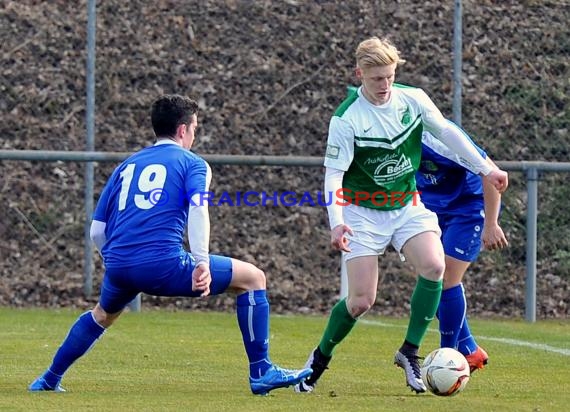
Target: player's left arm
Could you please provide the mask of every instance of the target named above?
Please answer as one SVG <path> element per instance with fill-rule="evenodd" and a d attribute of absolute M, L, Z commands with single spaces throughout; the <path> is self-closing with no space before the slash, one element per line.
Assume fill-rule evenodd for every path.
<path fill-rule="evenodd" d="M 90 237 L 101 255 L 103 247 L 106 242 L 106 226 L 108 218 L 108 210 L 110 206 L 112 189 L 116 183 L 118 172 L 116 171 L 120 168 L 116 168 L 103 189 L 100 196 L 94 211 L 90 229 Z"/>
<path fill-rule="evenodd" d="M 441 130 L 439 137 L 445 144 L 456 152 L 461 157 L 462 162 L 470 165 L 469 169 L 473 170 L 483 177 L 483 181 L 492 184 L 499 193 L 503 193 L 508 187 L 508 173 L 497 167 L 494 163 L 490 163 L 479 153 L 470 140 L 466 138 L 459 128 L 451 122 L 445 122 Z"/>
<path fill-rule="evenodd" d="M 459 155 L 431 133 L 425 130 L 422 134 L 422 144 L 439 155 L 455 163 L 459 166 L 469 171 L 474 174 L 479 174 L 477 170 L 472 168 L 470 164 L 463 161 L 460 155 Z M 457 129 L 483 157 L 487 156 L 485 151 L 477 145 L 467 133 L 461 128 L 451 121 L 446 119 L 445 120 Z"/>
<path fill-rule="evenodd" d="M 422 120 L 427 131 L 431 133 L 456 153 L 459 155 L 463 166 L 468 168 L 486 179 L 501 193 L 505 191 L 508 186 L 508 176 L 506 172 L 488 163 L 464 134 L 458 126 L 446 120 L 427 94 L 420 89 L 415 92 L 415 98 L 421 109 L 422 116 Z"/>
<path fill-rule="evenodd" d="M 484 225 L 481 239 L 485 249 L 492 250 L 501 249 L 508 246 L 508 242 L 504 233 L 498 222 L 501 203 L 501 195 L 488 179 L 482 178 L 483 189 L 484 207 L 485 214 Z M 491 159 L 487 156 L 487 160 L 492 167 L 497 167 Z"/>

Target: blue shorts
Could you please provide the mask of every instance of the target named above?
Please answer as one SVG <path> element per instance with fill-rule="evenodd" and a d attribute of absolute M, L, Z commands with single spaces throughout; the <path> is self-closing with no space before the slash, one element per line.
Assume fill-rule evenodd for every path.
<path fill-rule="evenodd" d="M 484 220 L 482 213 L 475 213 L 462 215 L 452 214 L 444 214 L 438 214 L 439 225 L 442 231 L 441 237 L 445 254 L 462 261 L 468 262 L 472 262 L 476 260 L 480 252 L 482 243 L 481 238 L 483 228 Z"/>
<path fill-rule="evenodd" d="M 102 308 L 108 313 L 115 313 L 120 311 L 136 297 L 141 292 L 149 295 L 171 297 L 181 296 L 190 297 L 200 297 L 201 291 L 192 291 L 192 274 L 194 267 L 194 260 L 190 254 L 186 253 L 177 257 L 170 258 L 157 262 L 136 266 L 107 268 L 103 280 L 99 302 Z M 232 265 L 231 258 L 217 255 L 210 255 L 210 268 L 212 280 L 210 287 L 210 295 L 217 295 L 223 293 L 228 287 L 232 278 Z"/>

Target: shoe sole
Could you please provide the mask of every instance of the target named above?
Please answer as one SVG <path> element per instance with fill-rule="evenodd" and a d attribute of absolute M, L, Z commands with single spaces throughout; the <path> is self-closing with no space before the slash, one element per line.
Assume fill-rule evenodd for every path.
<path fill-rule="evenodd" d="M 292 382 L 294 383 L 287 384 L 283 384 L 275 386 L 271 386 L 266 388 L 253 390 L 252 391 L 253 394 L 263 396 L 268 395 L 269 392 L 276 389 L 285 388 L 292 386 L 297 384 L 297 382 Z"/>

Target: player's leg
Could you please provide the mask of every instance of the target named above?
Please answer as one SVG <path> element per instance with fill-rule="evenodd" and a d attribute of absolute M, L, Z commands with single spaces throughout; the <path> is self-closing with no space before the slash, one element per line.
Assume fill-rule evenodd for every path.
<path fill-rule="evenodd" d="M 470 330 L 467 313 L 467 301 L 462 281 L 464 275 L 471 263 L 477 259 L 481 249 L 481 234 L 484 221 L 480 212 L 476 211 L 472 214 L 447 216 L 442 240 L 446 257 L 446 269 L 444 275 L 444 282 L 443 291 L 438 311 L 439 325 L 442 347 L 454 347 L 466 356 L 472 371 L 483 368 L 488 361 L 488 355 L 477 343 Z"/>
<path fill-rule="evenodd" d="M 272 365 L 268 355 L 268 329 L 269 307 L 266 295 L 266 282 L 264 273 L 254 265 L 224 256 L 210 255 L 210 270 L 211 276 L 210 293 L 211 297 L 231 290 L 237 293 L 237 314 L 239 327 L 242 332 L 245 349 L 251 364 L 252 375 L 262 374 Z M 186 254 L 170 263 L 164 262 L 165 271 L 159 280 L 142 288 L 143 292 L 161 296 L 180 296 L 195 297 L 200 296 L 201 291 L 192 291 L 192 273 L 194 269 L 194 260 L 191 254 Z"/>
<path fill-rule="evenodd" d="M 246 353 L 250 363 L 250 377 L 257 379 L 264 375 L 272 365 L 268 352 L 269 338 L 269 319 L 270 307 L 266 292 L 266 280 L 264 272 L 252 264 L 235 259 L 231 259 L 232 278 L 229 287 L 237 293 L 236 299 L 238 324 L 241 331 Z"/>
<path fill-rule="evenodd" d="M 347 298 L 340 301 L 333 307 L 329 320 L 319 345 L 320 352 L 328 357 L 332 356 L 334 349 L 351 331 L 358 317 L 366 313 L 373 305 L 375 301 L 378 284 L 378 258 L 376 254 L 369 256 L 361 256 L 347 260 L 348 294 Z"/>
<path fill-rule="evenodd" d="M 49 368 L 29 386 L 29 391 L 52 391 L 61 392 L 65 391 L 60 384 L 64 374 L 74 362 L 89 351 L 104 332 L 120 315 L 124 307 L 136 297 L 137 292 L 126 292 L 113 285 L 114 272 L 108 270 L 103 281 L 100 301 L 93 310 L 86 312 L 79 316 L 70 329 L 66 337 L 57 351 Z"/>
<path fill-rule="evenodd" d="M 441 295 L 443 274 L 445 267 L 444 253 L 440 238 L 440 231 L 437 221 L 437 217 L 420 203 L 419 205 L 410 205 L 404 209 L 398 218 L 400 225 L 394 236 L 393 244 L 397 251 L 402 253 L 418 275 L 416 285 L 412 294 L 410 305 L 410 318 L 404 342 L 395 356 L 395 364 L 403 368 L 405 372 L 407 384 L 417 393 L 427 391 L 421 378 L 418 357 L 418 350 L 430 324 L 435 316 Z"/>
<path fill-rule="evenodd" d="M 436 313 L 441 294 L 442 286 L 442 277 L 445 266 L 443 250 L 437 234 L 433 232 L 424 232 L 414 237 L 408 241 L 404 247 L 403 251 L 407 261 L 413 266 L 418 276 L 416 285 L 411 298 L 411 308 L 410 323 L 406 336 L 406 340 L 414 345 L 419 347 L 424 337 L 430 323 L 433 319 Z"/>
<path fill-rule="evenodd" d="M 313 370 L 311 376 L 303 383 L 295 387 L 296 392 L 311 392 L 331 361 L 334 348 L 346 338 L 354 326 L 358 317 L 365 313 L 375 303 L 378 283 L 378 255 L 382 253 L 391 240 L 392 232 L 387 213 L 350 205 L 343 209 L 345 223 L 352 228 L 354 235 L 349 238 L 349 247 L 352 251 L 347 253 L 342 257 L 346 260 L 348 284 L 348 297 L 341 300 L 333 307 L 319 344 L 310 354 L 305 366 L 310 366 Z"/>
<path fill-rule="evenodd" d="M 458 344 L 459 334 L 466 319 L 466 298 L 461 281 L 465 272 L 471 263 L 467 262 L 445 255 L 446 268 L 444 274 L 444 278 L 443 289 L 437 315 L 439 320 L 440 342 L 440 347 L 448 347 L 456 349 Z"/>
<path fill-rule="evenodd" d="M 311 369 L 292 370 L 284 369 L 272 363 L 269 354 L 269 316 L 270 310 L 266 292 L 266 280 L 264 272 L 252 264 L 235 259 L 220 256 L 210 255 L 210 269 L 212 277 L 212 282 L 210 288 L 212 294 L 217 294 L 229 290 L 236 292 L 237 318 L 245 349 L 250 365 L 250 386 L 253 393 L 263 395 L 274 389 L 285 387 L 299 383 L 311 373 Z"/>
<path fill-rule="evenodd" d="M 364 314 L 371 308 L 375 301 L 378 283 L 378 258 L 376 252 L 371 256 L 364 256 L 356 257 L 347 261 L 348 291 L 348 297 L 341 300 L 333 307 L 320 342 L 316 349 L 311 353 L 305 366 L 314 370 L 311 376 L 295 388 L 297 392 L 312 392 L 316 384 L 330 363 L 335 347 L 341 343 L 350 333 L 357 321 L 358 317 Z"/>

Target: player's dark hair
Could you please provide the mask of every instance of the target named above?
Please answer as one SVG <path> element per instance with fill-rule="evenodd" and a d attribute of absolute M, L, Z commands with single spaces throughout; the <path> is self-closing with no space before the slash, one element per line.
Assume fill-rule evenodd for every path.
<path fill-rule="evenodd" d="M 175 137 L 177 128 L 182 124 L 190 125 L 192 115 L 198 112 L 198 104 L 190 98 L 175 94 L 173 95 L 165 95 L 161 96 L 154 101 L 151 108 L 151 121 L 154 132 L 157 137 Z"/>

